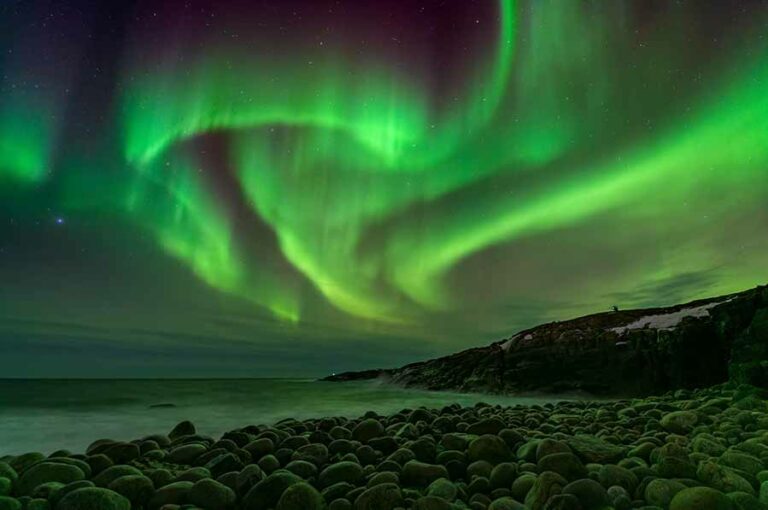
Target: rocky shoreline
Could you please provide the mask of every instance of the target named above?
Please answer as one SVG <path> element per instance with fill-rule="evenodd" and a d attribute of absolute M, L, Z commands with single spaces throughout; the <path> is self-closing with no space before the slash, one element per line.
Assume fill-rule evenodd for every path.
<path fill-rule="evenodd" d="M 128 442 L 97 440 L 82 454 L 63 451 L 0 457 L 0 510 L 128 510 L 132 509 L 281 510 L 444 510 L 468 508 L 478 510 L 768 510 L 768 408 L 763 391 L 744 385 L 728 384 L 695 391 L 679 390 L 656 397 L 611 401 L 568 401 L 546 405 L 502 407 L 479 404 L 472 407 L 448 406 L 441 409 L 406 409 L 386 417 L 370 412 L 356 419 L 329 417 L 302 421 L 284 420 L 273 425 L 251 425 L 225 433 L 218 439 L 199 435 L 191 422 L 181 422 L 169 434 L 158 434 Z"/>
<path fill-rule="evenodd" d="M 768 286 L 763 285 L 737 293 L 666 307 L 604 312 L 538 326 L 485 346 L 469 349 L 439 358 L 413 363 L 397 368 L 335 374 L 324 379 L 328 381 L 345 381 L 378 378 L 399 385 L 433 390 L 511 394 L 538 392 L 557 394 L 579 390 L 591 394 L 620 398 L 658 394 L 681 388 L 701 388 L 730 381 L 768 387 Z"/>

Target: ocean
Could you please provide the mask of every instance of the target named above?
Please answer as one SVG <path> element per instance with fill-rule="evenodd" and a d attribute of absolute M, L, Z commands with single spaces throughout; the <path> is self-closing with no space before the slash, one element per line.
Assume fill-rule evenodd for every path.
<path fill-rule="evenodd" d="M 199 433 L 216 436 L 230 430 L 252 424 L 271 424 L 285 418 L 303 419 L 330 416 L 357 417 L 370 410 L 383 414 L 392 414 L 402 409 L 419 407 L 440 408 L 454 402 L 466 407 L 481 402 L 504 405 L 537 404 L 563 400 L 559 398 L 516 397 L 429 391 L 401 388 L 372 381 L 336 383 L 302 379 L 130 380 L 7 380 L 0 380 L 0 455 L 12 455 L 35 451 L 47 454 L 63 448 L 79 454 L 95 439 L 131 440 L 155 433 L 167 433 L 179 421 L 190 420 L 195 424 Z"/>

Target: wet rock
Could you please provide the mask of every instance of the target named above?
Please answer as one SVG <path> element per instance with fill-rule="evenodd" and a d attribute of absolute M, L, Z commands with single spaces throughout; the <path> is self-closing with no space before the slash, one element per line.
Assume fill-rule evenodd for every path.
<path fill-rule="evenodd" d="M 316 489 L 307 483 L 301 482 L 290 486 L 284 491 L 279 500 L 277 505 L 276 510 L 324 510 L 326 506 L 324 499 Z"/>
<path fill-rule="evenodd" d="M 575 496 L 578 500 L 583 510 L 600 510 L 607 506 L 609 502 L 606 490 L 601 484 L 594 480 L 586 478 L 585 479 L 577 480 L 568 484 L 563 488 L 562 493 Z"/>
<path fill-rule="evenodd" d="M 503 488 L 510 488 L 516 477 L 518 472 L 518 468 L 516 464 L 509 462 L 503 462 L 496 465 L 491 472 L 489 480 L 492 489 Z"/>
<path fill-rule="evenodd" d="M 477 436 L 488 434 L 495 435 L 497 434 L 506 427 L 505 423 L 497 417 L 488 417 L 490 418 L 483 419 L 468 426 L 466 432 L 468 434 L 479 435 Z"/>
<path fill-rule="evenodd" d="M 32 491 L 30 495 L 32 498 L 45 499 L 47 500 L 53 494 L 65 486 L 66 485 L 59 482 L 46 482 L 35 487 Z"/>
<path fill-rule="evenodd" d="M 33 465 L 47 458 L 42 453 L 36 452 L 30 452 L 18 456 L 8 461 L 7 461 L 10 466 L 16 473 L 20 475 L 28 468 Z"/>
<path fill-rule="evenodd" d="M 168 436 L 172 441 L 184 436 L 196 435 L 196 430 L 194 425 L 189 421 L 182 421 L 175 426 L 168 435 Z"/>
<path fill-rule="evenodd" d="M 17 499 L 7 496 L 0 496 L 0 510 L 22 510 L 22 505 Z"/>
<path fill-rule="evenodd" d="M 142 475 L 142 472 L 133 466 L 123 465 L 115 465 L 117 466 L 112 466 L 106 469 L 93 478 L 92 480 L 97 487 L 107 487 L 112 482 L 118 478 L 128 475 Z"/>
<path fill-rule="evenodd" d="M 18 475 L 15 469 L 9 464 L 5 462 L 0 462 L 0 477 L 3 477 L 7 479 L 13 484 L 18 480 Z"/>
<path fill-rule="evenodd" d="M 759 500 L 756 496 L 743 492 L 732 492 L 725 495 L 732 501 L 735 510 L 768 510 L 768 505 L 761 502 Z"/>
<path fill-rule="evenodd" d="M 91 469 L 92 476 L 96 476 L 102 472 L 106 469 L 114 465 L 114 462 L 110 458 L 105 455 L 101 454 L 87 456 L 85 460 L 88 464 Z"/>
<path fill-rule="evenodd" d="M 141 454 L 139 446 L 133 443 L 127 443 L 119 442 L 111 445 L 104 449 L 102 453 L 111 459 L 116 464 L 124 464 L 138 458 Z"/>
<path fill-rule="evenodd" d="M 467 453 L 470 461 L 484 460 L 494 465 L 503 462 L 511 460 L 512 456 L 506 443 L 500 437 L 493 435 L 482 435 L 472 441 L 469 445 Z"/>
<path fill-rule="evenodd" d="M 638 484 L 637 476 L 630 470 L 614 465 L 603 465 L 598 472 L 598 480 L 604 487 L 608 488 L 612 486 L 619 486 L 624 488 L 627 492 L 632 493 Z"/>
<path fill-rule="evenodd" d="M 398 486 L 394 484 L 380 484 L 363 491 L 354 501 L 354 510 L 393 510 L 403 504 L 402 492 Z"/>
<path fill-rule="evenodd" d="M 524 501 L 527 495 L 536 482 L 537 476 L 529 473 L 520 476 L 513 482 L 511 489 L 512 497 L 519 501 Z"/>
<path fill-rule="evenodd" d="M 677 434 L 688 434 L 698 422 L 698 417 L 695 412 L 687 411 L 674 411 L 663 416 L 661 420 L 661 426 L 668 431 Z"/>
<path fill-rule="evenodd" d="M 434 481 L 440 478 L 448 478 L 448 473 L 445 467 L 441 465 L 426 464 L 415 460 L 413 460 L 406 463 L 402 470 L 401 477 L 402 482 L 407 486 L 420 487 L 426 487 Z"/>
<path fill-rule="evenodd" d="M 357 463 L 345 461 L 333 464 L 325 468 L 320 474 L 318 481 L 321 488 L 324 488 L 339 482 L 347 482 L 353 484 L 358 484 L 363 477 L 363 468 Z"/>
<path fill-rule="evenodd" d="M 239 496 L 243 496 L 257 483 L 266 478 L 266 474 L 258 465 L 252 464 L 247 466 L 241 471 L 238 473 L 236 481 L 236 491 Z"/>
<path fill-rule="evenodd" d="M 280 462 L 275 456 L 270 454 L 263 457 L 258 461 L 257 465 L 266 473 L 270 474 L 280 468 Z"/>
<path fill-rule="evenodd" d="M 707 434 L 699 434 L 692 440 L 691 446 L 693 451 L 699 453 L 703 453 L 710 456 L 718 457 L 726 451 L 726 447 L 721 444 L 716 438 Z"/>
<path fill-rule="evenodd" d="M 646 487 L 644 491 L 644 498 L 649 503 L 663 508 L 667 508 L 675 495 L 687 487 L 683 484 L 673 480 L 659 479 L 653 479 Z"/>
<path fill-rule="evenodd" d="M 108 486 L 109 489 L 123 496 L 130 501 L 132 507 L 138 508 L 142 507 L 147 503 L 154 493 L 155 488 L 152 480 L 143 475 L 126 475 L 113 480 Z"/>
<path fill-rule="evenodd" d="M 190 468 L 183 471 L 177 475 L 173 481 L 189 481 L 194 483 L 200 480 L 212 477 L 211 473 L 206 467 L 199 467 Z"/>
<path fill-rule="evenodd" d="M 328 506 L 328 510 L 352 510 L 353 507 L 351 502 L 344 498 L 339 498 L 331 501 Z"/>
<path fill-rule="evenodd" d="M 216 458 L 207 463 L 204 467 L 209 470 L 212 477 L 215 478 L 227 472 L 243 470 L 244 464 L 239 457 L 232 453 L 227 453 Z"/>
<path fill-rule="evenodd" d="M 567 441 L 568 445 L 579 458 L 585 463 L 592 463 L 609 464 L 618 462 L 624 454 L 625 448 L 607 442 L 595 436 L 581 434 L 573 437 Z"/>
<path fill-rule="evenodd" d="M 535 460 L 538 461 L 546 456 L 557 453 L 572 453 L 571 449 L 565 442 L 548 438 L 546 438 L 539 441 L 536 446 L 536 455 Z"/>
<path fill-rule="evenodd" d="M 171 483 L 155 490 L 147 506 L 150 510 L 154 510 L 168 504 L 174 504 L 181 505 L 187 503 L 187 498 L 190 491 L 194 484 L 189 481 L 180 481 Z"/>
<path fill-rule="evenodd" d="M 527 510 L 525 506 L 521 503 L 510 497 L 501 497 L 492 501 L 490 505 L 488 506 L 488 510 Z"/>
<path fill-rule="evenodd" d="M 225 510 L 234 506 L 236 501 L 236 494 L 231 488 L 217 481 L 210 479 L 204 479 L 197 482 L 192 486 L 187 495 L 187 501 L 190 503 L 206 509 L 218 509 Z"/>
<path fill-rule="evenodd" d="M 577 456 L 571 453 L 552 453 L 541 458 L 538 463 L 539 472 L 551 471 L 559 474 L 569 481 L 577 480 L 587 476 L 587 470 Z"/>
<path fill-rule="evenodd" d="M 153 481 L 153 483 L 156 489 L 163 487 L 169 484 L 174 482 L 174 476 L 169 470 L 165 469 L 154 469 L 146 471 L 146 475 Z"/>
<path fill-rule="evenodd" d="M 760 459 L 748 454 L 732 450 L 723 453 L 720 458 L 719 462 L 724 465 L 750 474 L 755 475 L 764 469 L 763 464 Z"/>
<path fill-rule="evenodd" d="M 365 443 L 371 439 L 383 436 L 385 432 L 384 428 L 378 420 L 371 418 L 361 421 L 352 431 L 352 438 L 363 443 Z"/>
<path fill-rule="evenodd" d="M 371 487 L 378 484 L 386 483 L 390 483 L 399 484 L 399 475 L 395 472 L 382 471 L 376 474 L 370 478 L 367 484 L 367 487 Z"/>
<path fill-rule="evenodd" d="M 467 475 L 470 479 L 478 476 L 482 477 L 489 478 L 492 472 L 494 466 L 490 463 L 486 461 L 482 460 L 477 461 L 473 462 L 466 468 Z"/>
<path fill-rule="evenodd" d="M 342 498 L 346 498 L 354 489 L 355 491 L 355 486 L 347 482 L 339 482 L 323 489 L 321 493 L 325 501 L 332 501 L 336 499 Z"/>
<path fill-rule="evenodd" d="M 56 507 L 56 510 L 131 510 L 131 505 L 128 499 L 113 491 L 107 489 L 95 487 L 77 489 L 68 493 L 60 500 Z"/>
<path fill-rule="evenodd" d="M 551 497 L 547 502 L 545 506 L 545 510 L 582 510 L 581 504 L 575 496 L 568 494 L 558 494 Z"/>
<path fill-rule="evenodd" d="M 242 505 L 245 510 L 266 510 L 274 507 L 285 490 L 292 485 L 303 481 L 294 474 L 284 470 L 278 470 L 268 476 L 263 480 L 253 486 L 243 499 Z"/>
<path fill-rule="evenodd" d="M 433 496 L 421 496 L 413 504 L 413 510 L 452 510 L 455 508 L 449 502 L 441 498 Z"/>
<path fill-rule="evenodd" d="M 444 478 L 440 478 L 430 484 L 426 491 L 426 495 L 437 497 L 449 502 L 453 502 L 456 498 L 459 491 L 454 483 Z"/>
<path fill-rule="evenodd" d="M 244 450 L 249 452 L 254 460 L 258 460 L 265 455 L 273 453 L 275 450 L 274 442 L 268 437 L 263 438 L 255 439 L 243 447 Z"/>
<path fill-rule="evenodd" d="M 730 492 L 741 491 L 753 494 L 754 490 L 749 482 L 731 469 L 709 460 L 700 463 L 696 473 L 698 479 L 711 487 L 724 492 Z"/>
<path fill-rule="evenodd" d="M 535 482 L 526 495 L 524 503 L 529 510 L 543 510 L 547 501 L 553 496 L 561 493 L 562 489 L 567 485 L 567 481 L 559 474 L 552 472 L 543 472 L 537 477 Z"/>
<path fill-rule="evenodd" d="M 48 500 L 44 499 L 32 499 L 24 506 L 25 510 L 51 510 L 52 507 Z"/>
<path fill-rule="evenodd" d="M 299 448 L 299 449 L 294 452 L 291 458 L 293 460 L 301 460 L 313 463 L 318 467 L 322 467 L 328 462 L 329 454 L 327 447 L 322 444 L 309 444 Z"/>
<path fill-rule="evenodd" d="M 31 467 L 24 472 L 19 479 L 16 490 L 19 495 L 30 495 L 33 489 L 39 485 L 46 482 L 58 482 L 65 484 L 70 482 L 84 479 L 85 475 L 81 469 L 74 465 L 49 462 L 42 462 Z"/>
<path fill-rule="evenodd" d="M 677 493 L 670 503 L 669 510 L 734 510 L 734 505 L 723 493 L 714 489 L 707 487 L 695 487 L 685 489 Z"/>
<path fill-rule="evenodd" d="M 201 455 L 207 451 L 207 447 L 204 445 L 196 443 L 192 443 L 179 446 L 171 450 L 166 458 L 170 462 L 180 464 L 190 464 Z"/>
<path fill-rule="evenodd" d="M 51 507 L 55 508 L 60 500 L 67 494 L 71 492 L 83 488 L 92 487 L 96 486 L 91 481 L 87 480 L 78 480 L 80 481 L 71 482 L 62 487 L 48 498 Z"/>
<path fill-rule="evenodd" d="M 307 480 L 315 478 L 317 474 L 318 470 L 317 466 L 315 464 L 302 460 L 293 460 L 286 465 L 285 469 L 295 474 L 301 478 Z"/>

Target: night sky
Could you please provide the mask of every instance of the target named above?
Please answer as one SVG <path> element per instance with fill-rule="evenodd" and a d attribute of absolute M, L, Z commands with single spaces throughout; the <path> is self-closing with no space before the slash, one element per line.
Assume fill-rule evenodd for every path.
<path fill-rule="evenodd" d="M 768 281 L 768 2 L 760 1 L 393 0 L 125 1 L 6 0 L 0 4 L 0 377 L 301 376 L 400 364 L 490 342 L 531 325 L 608 309 L 663 305 L 745 289 Z"/>

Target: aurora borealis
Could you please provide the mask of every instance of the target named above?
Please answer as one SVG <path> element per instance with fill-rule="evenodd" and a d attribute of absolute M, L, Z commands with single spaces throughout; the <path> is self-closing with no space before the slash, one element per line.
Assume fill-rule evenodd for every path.
<path fill-rule="evenodd" d="M 513 0 L 395 2 L 377 1 L 144 1 L 123 3 L 31 1 L 0 6 L 0 292 L 0 365 L 11 374 L 78 373 L 85 361 L 106 360 L 117 373 L 145 375 L 293 375 L 395 364 L 485 343 L 531 325 L 610 308 L 662 305 L 740 290 L 768 281 L 768 5 L 764 2 Z"/>

